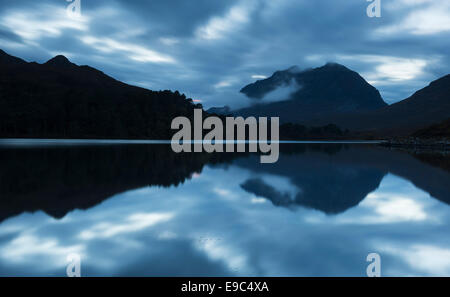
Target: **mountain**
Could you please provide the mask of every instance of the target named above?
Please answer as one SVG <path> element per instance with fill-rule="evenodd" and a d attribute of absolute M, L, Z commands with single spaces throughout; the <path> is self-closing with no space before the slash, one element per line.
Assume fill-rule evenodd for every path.
<path fill-rule="evenodd" d="M 195 104 L 177 91 L 153 91 L 129 85 L 119 81 L 94 68 L 87 66 L 79 66 L 71 62 L 65 56 L 56 56 L 44 64 L 30 63 L 10 55 L 0 50 L 0 137 L 73 138 L 126 138 L 169 139 L 173 133 L 170 129 L 170 125 L 173 118 L 179 116 L 192 116 L 194 107 L 202 107 Z"/>
<path fill-rule="evenodd" d="M 450 118 L 440 123 L 421 129 L 412 134 L 413 137 L 424 138 L 443 138 L 450 139 Z"/>
<path fill-rule="evenodd" d="M 233 112 L 236 114 L 246 116 L 279 116 L 281 122 L 309 123 L 318 120 L 331 117 L 336 115 L 376 110 L 387 106 L 376 89 L 368 83 L 357 73 L 340 64 L 329 63 L 321 67 L 300 71 L 296 66 L 283 71 L 278 71 L 268 78 L 243 87 L 241 92 L 254 101 L 255 105 Z M 265 98 L 280 89 L 290 87 L 293 91 L 284 101 L 265 103 Z"/>
<path fill-rule="evenodd" d="M 406 99 L 375 111 L 326 119 L 326 121 L 331 121 L 341 127 L 344 127 L 354 131 L 372 131 L 380 135 L 389 136 L 406 136 L 418 130 L 434 124 L 442 122 L 448 119 L 450 114 L 450 74 L 432 82 L 426 87 L 414 93 L 413 95 Z"/>
<path fill-rule="evenodd" d="M 365 135 L 372 135 L 377 137 L 394 136 L 406 136 L 418 130 L 449 119 L 450 110 L 450 74 L 434 81 L 408 98 L 391 105 L 385 103 L 376 89 L 368 83 L 357 73 L 340 64 L 329 63 L 322 67 L 300 71 L 296 66 L 283 71 L 276 71 L 271 77 L 246 86 L 240 91 L 256 103 L 250 107 L 234 111 L 235 114 L 245 116 L 279 116 L 281 122 L 287 122 L 298 123 L 309 126 L 322 126 L 334 124 L 344 130 L 348 130 Z M 280 89 L 296 84 L 297 88 L 283 101 L 264 103 L 265 98 Z"/>
<path fill-rule="evenodd" d="M 222 107 L 213 107 L 207 110 L 207 113 L 212 114 L 223 115 L 227 115 L 231 114 L 231 110 L 229 106 L 226 106 Z"/>

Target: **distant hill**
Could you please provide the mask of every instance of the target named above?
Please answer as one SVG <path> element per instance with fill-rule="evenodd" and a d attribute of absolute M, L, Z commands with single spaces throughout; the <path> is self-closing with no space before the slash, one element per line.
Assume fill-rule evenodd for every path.
<path fill-rule="evenodd" d="M 388 136 L 392 135 L 399 136 L 406 136 L 418 130 L 443 121 L 448 119 L 450 114 L 450 74 L 443 77 L 432 82 L 426 87 L 414 93 L 411 97 L 391 105 L 375 111 L 332 118 L 324 120 L 337 124 L 338 126 L 347 128 L 353 131 L 373 131 L 378 134 Z"/>
<path fill-rule="evenodd" d="M 231 114 L 231 110 L 229 106 L 226 106 L 222 107 L 213 107 L 207 110 L 208 113 L 210 114 L 225 115 L 229 115 Z"/>
<path fill-rule="evenodd" d="M 438 124 L 433 125 L 423 129 L 421 129 L 412 134 L 413 137 L 424 138 L 443 138 L 450 139 L 450 118 Z"/>
<path fill-rule="evenodd" d="M 0 137 L 91 138 L 127 138 L 169 139 L 173 133 L 170 129 L 170 123 L 175 116 L 191 116 L 195 107 L 192 100 L 176 91 L 153 91 L 125 84 L 112 78 L 100 71 L 88 66 L 79 66 L 70 62 L 65 56 L 57 56 L 43 64 L 31 63 L 9 55 L 0 49 Z"/>
<path fill-rule="evenodd" d="M 279 116 L 281 122 L 290 122 L 306 124 L 322 119 L 342 114 L 376 110 L 387 106 L 376 89 L 368 83 L 357 73 L 340 64 L 329 63 L 321 67 L 300 71 L 295 66 L 283 71 L 278 71 L 268 78 L 243 87 L 241 92 L 254 101 L 255 105 L 235 111 L 235 114 L 246 116 L 252 115 L 257 116 Z M 264 99 L 269 93 L 292 84 L 298 87 L 284 100 L 265 104 Z"/>

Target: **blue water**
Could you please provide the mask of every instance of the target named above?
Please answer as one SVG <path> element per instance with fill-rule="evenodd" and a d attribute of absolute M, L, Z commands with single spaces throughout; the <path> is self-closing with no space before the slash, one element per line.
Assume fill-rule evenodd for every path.
<path fill-rule="evenodd" d="M 260 164 L 257 155 L 241 155 L 225 160 L 202 160 L 201 166 L 194 165 L 194 161 L 171 159 L 173 155 L 161 156 L 164 150 L 171 150 L 169 145 L 154 151 L 152 145 L 117 149 L 109 148 L 17 148 L 5 147 L 0 150 L 0 160 L 8 161 L 1 171 L 0 201 L 4 200 L 0 225 L 0 276 L 66 276 L 67 255 L 76 253 L 81 257 L 81 276 L 366 276 L 368 253 L 378 253 L 381 259 L 382 276 L 450 276 L 450 172 L 432 162 L 426 162 L 407 152 L 392 151 L 373 145 L 319 145 L 296 144 L 283 151 L 277 164 Z"/>

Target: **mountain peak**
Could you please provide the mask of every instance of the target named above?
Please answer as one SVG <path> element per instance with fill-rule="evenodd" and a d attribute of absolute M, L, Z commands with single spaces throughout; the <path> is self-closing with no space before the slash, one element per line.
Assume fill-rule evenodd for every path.
<path fill-rule="evenodd" d="M 347 67 L 341 64 L 334 62 L 328 62 L 323 66 L 319 68 L 322 69 L 333 69 L 342 70 L 346 70 L 351 71 Z"/>
<path fill-rule="evenodd" d="M 45 63 L 45 65 L 58 66 L 64 66 L 75 65 L 69 61 L 65 56 L 61 55 L 58 55 L 56 56 Z"/>
<path fill-rule="evenodd" d="M 299 66 L 296 65 L 292 66 L 286 70 L 292 73 L 298 73 L 302 71 L 302 70 Z"/>
<path fill-rule="evenodd" d="M 323 118 L 327 116 L 332 116 L 357 112 L 365 112 L 378 109 L 386 106 L 378 91 L 356 72 L 338 63 L 328 63 L 320 67 L 305 69 L 301 71 L 296 68 L 292 67 L 284 71 L 278 71 L 267 79 L 255 82 L 244 87 L 241 92 L 250 98 L 259 100 L 260 104 L 235 112 L 244 116 L 277 116 L 282 117 L 284 122 L 293 122 L 299 123 Z M 270 101 L 265 99 L 265 95 L 272 93 Z"/>

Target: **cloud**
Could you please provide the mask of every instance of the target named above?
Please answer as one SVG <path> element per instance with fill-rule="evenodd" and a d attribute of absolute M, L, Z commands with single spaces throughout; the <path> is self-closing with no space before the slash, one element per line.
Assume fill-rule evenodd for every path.
<path fill-rule="evenodd" d="M 170 46 L 178 44 L 180 41 L 179 39 L 171 37 L 162 37 L 158 40 L 161 40 L 159 41 L 165 45 Z"/>
<path fill-rule="evenodd" d="M 450 275 L 450 249 L 445 247 L 435 246 L 428 244 L 416 244 L 409 247 L 400 247 L 393 245 L 389 245 L 383 244 L 380 248 L 384 253 L 389 254 L 401 259 L 413 269 L 420 272 L 421 275 L 427 275 L 434 276 L 438 275 L 442 276 L 446 276 Z"/>
<path fill-rule="evenodd" d="M 223 88 L 231 86 L 234 82 L 233 80 L 224 80 L 219 82 L 214 85 L 214 88 Z"/>
<path fill-rule="evenodd" d="M 442 56 L 430 55 L 426 57 L 421 56 L 415 57 L 388 56 L 378 55 L 355 55 L 351 56 L 345 55 L 338 55 L 334 58 L 345 65 L 363 65 L 359 71 L 362 77 L 366 79 L 371 84 L 379 89 L 385 101 L 389 103 L 395 102 L 400 99 L 404 99 L 419 89 L 425 87 L 428 83 L 437 77 L 430 75 L 429 70 L 442 63 Z"/>
<path fill-rule="evenodd" d="M 254 79 L 265 79 L 268 77 L 264 75 L 252 75 L 251 78 Z"/>
<path fill-rule="evenodd" d="M 108 38 L 98 38 L 91 36 L 85 36 L 80 38 L 82 42 L 104 53 L 113 53 L 118 52 L 122 53 L 131 59 L 139 62 L 166 63 L 175 63 L 174 58 L 164 54 L 162 54 L 147 48 L 139 45 L 125 42 L 121 42 Z"/>
<path fill-rule="evenodd" d="M 374 71 L 366 73 L 365 77 L 371 81 L 391 81 L 398 82 L 415 79 L 424 73 L 425 67 L 431 63 L 435 62 L 434 58 L 425 59 L 413 58 L 407 58 L 386 56 L 370 55 L 361 55 L 357 56 L 341 56 L 340 59 L 347 60 L 357 59 L 374 65 Z"/>
<path fill-rule="evenodd" d="M 274 90 L 268 93 L 260 100 L 258 100 L 258 102 L 269 103 L 281 101 L 284 101 L 290 99 L 291 95 L 301 89 L 301 87 L 294 78 L 288 84 L 281 86 Z"/>
<path fill-rule="evenodd" d="M 195 5 L 186 0 L 174 0 L 169 3 L 161 0 L 145 1 L 108 0 L 82 1 L 82 20 L 69 19 L 66 14 L 67 2 L 22 0 L 0 2 L 0 42 L 3 50 L 30 61 L 44 62 L 59 53 L 67 54 L 74 63 L 93 66 L 117 79 L 157 90 L 164 89 L 180 90 L 189 97 L 201 100 L 206 108 L 226 105 L 236 108 L 251 104 L 249 100 L 239 94 L 241 88 L 257 79 L 262 79 L 276 71 L 298 64 L 301 69 L 319 66 L 328 61 L 339 62 L 360 73 L 377 87 L 390 103 L 405 98 L 431 81 L 448 73 L 450 38 L 448 22 L 448 0 L 402 0 L 383 3 L 383 17 L 376 20 L 368 18 L 366 14 L 367 3 L 356 0 L 321 1 L 289 0 L 274 1 L 264 0 L 196 0 Z M 273 94 L 276 101 L 283 94 Z M 340 61 L 339 57 L 354 57 Z"/>
<path fill-rule="evenodd" d="M 230 8 L 226 14 L 222 16 L 214 16 L 209 20 L 207 24 L 200 27 L 196 30 L 195 34 L 198 39 L 210 40 L 214 40 L 221 39 L 230 34 L 234 33 L 244 25 L 250 21 L 250 15 L 254 8 L 253 4 L 254 2 L 253 0 L 247 1 L 240 3 Z"/>
<path fill-rule="evenodd" d="M 74 19 L 67 17 L 66 10 L 62 7 L 46 5 L 42 9 L 27 11 L 13 10 L 1 17 L 0 22 L 3 26 L 26 41 L 37 41 L 44 37 L 50 37 L 55 38 L 61 36 L 65 30 L 88 31 L 89 29 L 89 18 L 83 16 L 78 19 Z"/>

